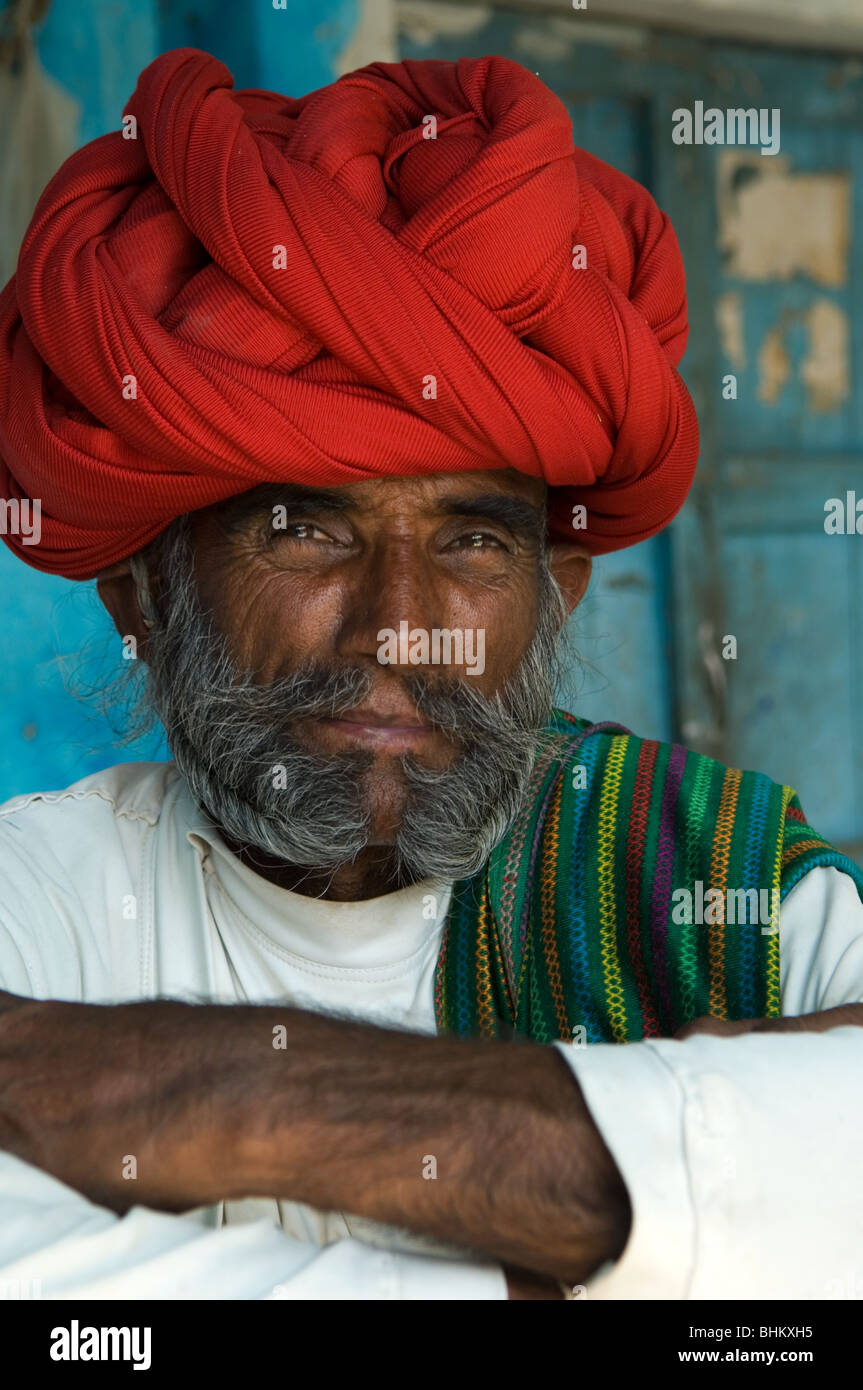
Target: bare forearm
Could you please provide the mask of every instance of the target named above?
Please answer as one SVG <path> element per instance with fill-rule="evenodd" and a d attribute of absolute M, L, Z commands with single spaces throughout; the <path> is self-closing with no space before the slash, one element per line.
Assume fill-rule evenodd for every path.
<path fill-rule="evenodd" d="M 257 1070 L 256 1115 L 265 1119 L 262 1128 L 253 1120 L 240 1165 L 250 1192 L 298 1199 L 321 1209 L 338 1209 L 454 1243 L 507 1263 L 575 1283 L 583 1281 L 600 1263 L 621 1253 L 631 1218 L 626 1190 L 569 1069 L 553 1049 L 528 1043 L 502 1044 L 418 1037 L 299 1014 L 277 1015 L 286 1028 L 286 1048 L 274 1052 Z"/>
<path fill-rule="evenodd" d="M 623 1183 L 570 1073 L 556 1050 L 527 1043 L 503 1044 L 420 1037 L 281 1008 L 258 1006 L 194 1006 L 159 1001 L 112 1007 L 28 1001 L 0 992 L 0 1146 L 52 1173 L 94 1200 L 122 1211 L 135 1204 L 179 1211 L 230 1197 L 273 1195 L 397 1225 L 484 1253 L 507 1264 L 579 1283 L 625 1244 L 630 1216 Z M 739 1022 L 699 1019 L 680 1033 L 819 1030 L 863 1022 L 863 1005 L 852 1004 L 805 1018 Z M 274 1047 L 273 1028 L 284 1028 L 285 1048 Z M 127 1181 L 129 1155 L 137 1161 L 134 1181 Z"/>
<path fill-rule="evenodd" d="M 228 1198 L 276 1196 L 410 1228 L 520 1267 L 578 1283 L 625 1242 L 629 1218 L 626 1192 L 569 1071 L 553 1049 L 528 1044 L 489 1044 L 406 1035 L 293 1010 L 251 1006 L 194 1006 L 160 1001 L 112 1007 L 28 1001 L 0 994 L 0 1146 L 52 1173 L 94 1200 L 121 1212 L 136 1204 L 178 1211 Z M 285 1047 L 274 1047 L 274 1030 L 282 1028 Z M 134 1178 L 128 1181 L 129 1158 L 136 1160 Z"/>

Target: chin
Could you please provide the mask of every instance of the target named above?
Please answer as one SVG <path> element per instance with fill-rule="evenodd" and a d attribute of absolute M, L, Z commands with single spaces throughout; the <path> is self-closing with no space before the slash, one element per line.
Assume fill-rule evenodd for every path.
<path fill-rule="evenodd" d="M 388 758 L 378 761 L 363 776 L 363 806 L 369 815 L 369 847 L 394 846 L 403 821 L 409 794 L 400 765 L 396 760 Z"/>

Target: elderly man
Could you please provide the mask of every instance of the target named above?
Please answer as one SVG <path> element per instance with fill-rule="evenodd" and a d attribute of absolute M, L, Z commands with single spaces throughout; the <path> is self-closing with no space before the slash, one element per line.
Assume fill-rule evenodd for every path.
<path fill-rule="evenodd" d="M 859 1086 L 863 1057 L 863 873 L 810 828 L 790 787 L 552 708 L 557 637 L 588 584 L 591 556 L 657 533 L 684 501 L 698 449 L 692 406 L 675 368 L 687 336 L 682 271 L 671 227 L 644 190 L 573 146 L 565 109 L 536 77 L 504 59 L 372 65 L 302 99 L 232 91 L 229 73 L 208 55 L 181 49 L 147 68 L 118 131 L 74 154 L 43 194 L 0 306 L 0 449 L 6 498 L 41 500 L 41 543 L 6 538 L 34 566 L 97 584 L 170 741 L 174 762 L 116 765 L 63 791 L 18 797 L 0 810 L 0 1275 L 35 1278 L 49 1297 L 560 1298 L 577 1285 L 596 1297 L 831 1296 L 831 1280 L 863 1280 Z"/>

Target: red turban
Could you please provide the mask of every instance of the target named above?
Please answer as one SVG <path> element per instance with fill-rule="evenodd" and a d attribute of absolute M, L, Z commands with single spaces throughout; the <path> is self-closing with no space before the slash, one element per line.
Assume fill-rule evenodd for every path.
<path fill-rule="evenodd" d="M 573 145 L 570 119 L 561 101 L 532 73 L 504 57 L 372 64 L 298 100 L 257 90 L 235 92 L 226 66 L 204 52 L 185 48 L 164 54 L 144 70 L 126 111 L 137 122 L 136 139 L 116 130 L 85 145 L 63 164 L 38 202 L 13 278 L 0 296 L 0 496 L 41 499 L 42 538 L 38 546 L 3 537 L 31 565 L 82 580 L 141 548 L 178 516 L 270 480 L 334 486 L 382 476 L 512 467 L 550 484 L 551 535 L 603 553 L 659 532 L 681 506 L 692 479 L 699 445 L 692 402 L 676 370 L 687 336 L 684 273 L 672 226 L 642 186 Z M 573 505 L 587 507 L 587 530 L 573 530 Z"/>

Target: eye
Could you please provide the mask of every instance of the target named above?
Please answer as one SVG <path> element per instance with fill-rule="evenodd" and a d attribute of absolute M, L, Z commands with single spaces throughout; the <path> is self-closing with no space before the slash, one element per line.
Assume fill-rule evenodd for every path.
<path fill-rule="evenodd" d="M 491 548 L 506 549 L 500 538 L 491 533 L 480 530 L 471 530 L 456 538 L 452 544 L 452 548 L 473 550 L 478 551 Z"/>
<path fill-rule="evenodd" d="M 333 545 L 333 538 L 313 523 L 304 521 L 288 521 L 284 527 L 275 528 L 274 535 L 302 541 L 326 542 Z"/>

